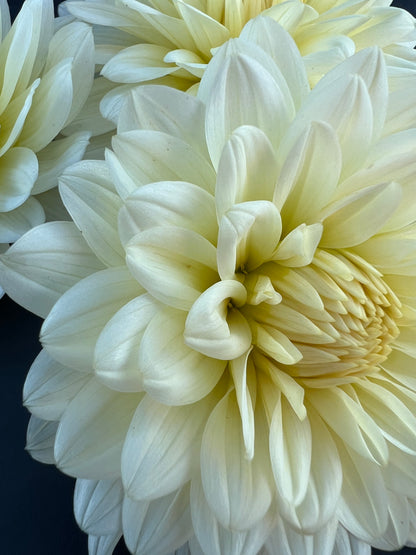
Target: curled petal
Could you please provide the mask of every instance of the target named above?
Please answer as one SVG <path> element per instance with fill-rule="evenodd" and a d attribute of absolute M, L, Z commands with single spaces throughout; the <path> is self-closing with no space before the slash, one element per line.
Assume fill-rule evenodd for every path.
<path fill-rule="evenodd" d="M 250 272 L 270 259 L 279 241 L 282 228 L 280 214 L 275 205 L 267 201 L 250 201 L 233 206 L 222 218 L 219 226 L 217 256 L 219 273 L 222 279 L 232 279 L 236 272 Z"/>
<path fill-rule="evenodd" d="M 204 292 L 194 303 L 187 317 L 184 334 L 185 342 L 188 346 L 210 357 L 225 360 L 237 358 L 247 351 L 251 345 L 251 331 L 245 318 L 235 307 L 241 306 L 246 300 L 247 294 L 243 285 L 239 282 L 232 280 L 218 282 Z M 234 304 L 231 308 L 230 303 Z"/>

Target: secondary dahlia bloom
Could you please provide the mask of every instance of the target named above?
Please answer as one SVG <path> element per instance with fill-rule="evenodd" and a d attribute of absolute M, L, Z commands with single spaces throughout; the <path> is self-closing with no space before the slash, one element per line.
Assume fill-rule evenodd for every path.
<path fill-rule="evenodd" d="M 91 134 L 84 132 L 71 132 L 68 136 L 52 141 L 78 113 L 90 92 L 94 73 L 94 49 L 92 32 L 88 25 L 79 22 L 71 23 L 55 31 L 53 0 L 27 0 L 11 27 L 8 7 L 5 1 L 0 3 L 0 80 L 2 84 L 0 98 L 0 248 L 14 241 L 30 228 L 45 221 L 45 211 L 53 214 L 56 198 L 50 190 L 58 184 L 57 178 L 64 168 L 81 159 Z"/>
<path fill-rule="evenodd" d="M 79 478 L 74 510 L 82 527 L 91 535 L 91 553 L 109 553 L 122 533 L 132 554 L 166 555 L 180 548 L 179 553 L 335 555 L 369 554 L 371 545 L 391 549 L 416 541 L 416 420 L 415 341 L 416 207 L 414 197 L 416 110 L 407 93 L 416 76 L 405 69 L 388 82 L 385 57 L 378 48 L 364 49 L 332 70 L 310 92 L 305 64 L 290 36 L 272 19 L 260 17 L 252 23 L 253 42 L 239 38 L 224 44 L 209 64 L 196 97 L 171 88 L 150 85 L 136 89 L 121 113 L 118 132 L 105 161 L 82 161 L 64 172 L 59 189 L 74 222 L 52 222 L 31 230 L 0 257 L 0 276 L 9 296 L 46 319 L 41 334 L 44 350 L 32 366 L 24 389 L 25 403 L 33 414 L 27 446 L 36 456 Z"/>
<path fill-rule="evenodd" d="M 75 17 L 92 24 L 95 30 L 97 62 L 102 67 L 101 76 L 95 80 L 93 92 L 81 119 L 88 123 L 95 116 L 95 133 L 108 131 L 109 123 L 99 119 L 98 103 L 104 117 L 116 122 L 123 99 L 131 89 L 141 83 L 157 83 L 195 92 L 208 63 L 216 49 L 231 37 L 246 36 L 251 32 L 244 25 L 260 14 L 269 16 L 279 23 L 292 35 L 305 59 L 310 83 L 314 84 L 332 67 L 361 48 L 376 45 L 384 49 L 387 54 L 407 59 L 415 57 L 412 51 L 416 37 L 414 18 L 405 10 L 389 6 L 392 0 L 260 0 L 256 1 L 230 0 L 195 1 L 175 0 L 142 2 L 135 0 L 65 1 L 65 9 Z"/>

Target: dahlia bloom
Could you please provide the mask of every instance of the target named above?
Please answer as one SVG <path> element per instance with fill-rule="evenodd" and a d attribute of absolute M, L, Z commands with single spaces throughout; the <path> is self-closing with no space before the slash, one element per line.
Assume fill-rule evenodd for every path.
<path fill-rule="evenodd" d="M 122 101 L 131 89 L 142 83 L 156 83 L 194 92 L 215 49 L 232 37 L 247 36 L 250 32 L 245 24 L 260 14 L 266 15 L 278 22 L 292 35 L 304 57 L 310 83 L 314 85 L 328 70 L 358 50 L 375 45 L 383 48 L 386 54 L 406 59 L 415 57 L 412 48 L 416 39 L 414 18 L 405 10 L 389 6 L 392 0 L 263 0 L 259 1 L 227 0 L 197 1 L 175 0 L 144 2 L 136 0 L 113 0 L 71 1 L 64 2 L 65 10 L 80 20 L 93 24 L 95 31 L 97 62 L 101 68 L 101 77 L 95 80 L 93 92 L 80 119 L 88 123 L 95 117 L 94 134 L 106 132 L 111 126 L 99 117 L 99 101 L 103 116 L 116 123 Z"/>
<path fill-rule="evenodd" d="M 60 185 L 61 196 L 74 222 L 52 222 L 32 229 L 0 257 L 0 276 L 8 295 L 45 319 L 40 338 L 45 349 L 31 367 L 25 387 L 25 404 L 34 413 L 27 446 L 36 457 L 79 479 L 74 503 L 78 522 L 90 534 L 91 553 L 110 553 L 121 534 L 133 554 L 201 554 L 370 554 L 370 545 L 391 549 L 416 541 L 416 383 L 414 379 L 416 239 L 414 188 L 416 112 L 405 95 L 416 76 L 388 68 L 380 48 L 366 48 L 335 67 L 310 92 L 305 64 L 291 37 L 273 19 L 260 17 L 252 22 L 251 40 L 236 38 L 221 47 L 206 69 L 196 98 L 173 88 L 150 85 L 135 89 L 120 116 L 118 132 L 105 161 L 83 161 L 64 171 Z"/>
<path fill-rule="evenodd" d="M 90 92 L 94 73 L 94 49 L 92 33 L 88 25 L 77 21 L 54 31 L 53 2 L 48 0 L 27 0 L 11 27 L 9 12 L 6 2 L 0 3 L 0 80 L 2 84 L 0 103 L 0 246 L 2 251 L 8 243 L 14 241 L 30 228 L 43 222 L 45 218 L 45 211 L 53 214 L 57 196 L 50 190 L 58 184 L 57 178 L 64 168 L 82 158 L 90 134 L 83 131 L 70 133 L 58 140 L 52 141 L 78 113 Z"/>

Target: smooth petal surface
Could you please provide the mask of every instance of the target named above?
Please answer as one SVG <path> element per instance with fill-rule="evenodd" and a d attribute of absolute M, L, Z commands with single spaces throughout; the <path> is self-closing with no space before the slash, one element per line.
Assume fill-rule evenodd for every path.
<path fill-rule="evenodd" d="M 107 386 L 118 391 L 143 391 L 143 376 L 141 372 L 139 361 L 139 353 L 142 337 L 149 323 L 160 308 L 157 302 L 149 294 L 143 294 L 123 306 L 108 322 L 100 334 L 95 347 L 94 367 L 96 376 Z"/>
<path fill-rule="evenodd" d="M 127 198 L 119 215 L 119 233 L 125 244 L 140 231 L 162 225 L 183 227 L 196 232 L 208 239 L 211 243 L 216 244 L 218 230 L 213 196 L 201 188 L 189 183 L 177 181 L 164 181 L 139 187 L 134 193 Z"/>
<path fill-rule="evenodd" d="M 54 455 L 54 443 L 58 425 L 58 423 L 54 421 L 47 421 L 31 415 L 28 426 L 26 440 L 26 444 L 25 448 L 34 459 L 45 464 L 54 464 L 56 463 Z"/>
<path fill-rule="evenodd" d="M 276 484 L 279 494 L 285 501 L 294 506 L 298 506 L 305 496 L 310 476 L 310 470 L 312 451 L 312 436 L 308 417 L 301 422 L 285 399 L 279 399 L 274 412 L 270 428 L 269 444 L 272 467 Z"/>
<path fill-rule="evenodd" d="M 219 223 L 217 257 L 218 272 L 223 280 L 233 279 L 237 273 L 250 272 L 271 258 L 278 245 L 282 229 L 281 215 L 275 205 L 267 201 L 252 201 L 235 205 L 224 214 Z"/>
<path fill-rule="evenodd" d="M 234 131 L 224 147 L 218 166 L 215 196 L 218 219 L 222 217 L 233 205 L 249 201 L 273 199 L 273 193 L 278 177 L 278 167 L 273 148 L 265 133 L 256 127 L 246 125 L 238 128 Z"/>
<path fill-rule="evenodd" d="M 322 208 L 329 202 L 337 187 L 342 168 L 342 154 L 338 139 L 332 127 L 326 123 L 314 121 L 309 124 L 299 138 L 288 155 L 283 165 L 276 187 L 273 200 L 281 211 L 286 231 L 290 230 L 300 224 L 307 223 L 315 223 Z"/>
<path fill-rule="evenodd" d="M 29 409 L 31 413 L 44 420 L 59 420 L 69 403 L 91 378 L 82 373 L 64 366 L 54 360 L 43 350 L 34 361 L 30 369 L 24 385 L 23 394 L 23 401 L 25 406 Z"/>
<path fill-rule="evenodd" d="M 46 317 L 53 305 L 61 295 L 81 279 L 102 268 L 101 262 L 97 259 L 83 239 L 81 234 L 72 222 L 50 222 L 29 231 L 4 254 L 0 256 L 0 282 L 10 297 L 29 310 L 42 317 Z"/>
<path fill-rule="evenodd" d="M 191 491 L 191 511 L 194 530 L 198 541 L 203 550 L 199 547 L 200 551 L 196 551 L 196 555 L 202 554 L 211 555 L 220 555 L 224 553 L 235 555 L 257 555 L 263 544 L 273 528 L 275 524 L 274 510 L 270 510 L 258 523 L 252 526 L 247 530 L 231 530 L 222 526 L 215 516 L 207 502 L 200 478 L 196 478 L 192 480 Z M 194 554 L 194 546 L 191 542 L 191 553 Z"/>
<path fill-rule="evenodd" d="M 183 310 L 189 309 L 200 294 L 217 280 L 216 263 L 216 249 L 206 238 L 193 231 L 176 226 L 159 227 L 149 228 L 135 235 L 126 246 L 126 262 L 133 275 L 142 286 L 158 300 L 173 307 Z"/>
<path fill-rule="evenodd" d="M 107 389 L 96 380 L 91 380 L 78 394 L 69 405 L 60 421 L 55 442 L 55 457 L 57 466 L 64 472 L 77 477 L 91 479 L 113 479 L 119 477 L 121 452 L 127 429 L 136 408 L 141 398 L 141 394 L 120 394 Z"/>
<path fill-rule="evenodd" d="M 184 487 L 168 495 L 152 501 L 134 501 L 126 496 L 123 507 L 123 530 L 126 543 L 130 551 L 135 555 L 164 555 L 181 546 L 192 536 L 192 526 L 189 507 L 189 485 Z"/>
<path fill-rule="evenodd" d="M 38 162 L 34 153 L 30 149 L 19 147 L 11 149 L 1 157 L 0 172 L 0 180 L 1 184 L 0 193 L 0 212 L 8 212 L 20 206 L 29 196 L 38 175 Z"/>
<path fill-rule="evenodd" d="M 76 521 L 82 530 L 90 534 L 97 536 L 106 536 L 118 533 L 121 528 L 121 512 L 124 495 L 122 484 L 120 479 L 110 480 L 94 480 L 78 479 L 75 486 L 74 495 L 74 513 Z"/>
<path fill-rule="evenodd" d="M 127 269 L 122 267 L 105 270 L 98 272 L 79 282 L 60 298 L 53 308 L 43 325 L 41 332 L 41 341 L 52 357 L 64 364 L 88 372 L 92 371 L 95 345 L 99 335 L 107 322 L 123 305 L 142 293 L 141 289 L 131 277 Z"/>
<path fill-rule="evenodd" d="M 399 205 L 401 198 L 401 189 L 399 184 L 394 183 L 385 183 L 364 189 L 329 207 L 324 212 L 324 230 L 321 242 L 321 247 L 340 248 L 354 246 L 364 242 L 377 232 Z"/>
<path fill-rule="evenodd" d="M 25 125 L 19 138 L 18 146 L 25 146 L 36 152 L 47 146 L 63 127 L 70 113 L 73 96 L 73 88 L 71 72 L 72 59 L 65 59 L 49 70 L 49 72 L 42 78 L 34 96 L 31 109 L 25 121 Z"/>
<path fill-rule="evenodd" d="M 235 39 L 230 41 L 217 52 L 212 63 L 205 73 L 200 86 L 198 96 L 207 102 L 206 133 L 208 147 L 213 165 L 217 167 L 225 143 L 235 129 L 243 125 L 253 125 L 265 132 L 275 147 L 294 114 L 293 102 L 285 80 L 278 69 L 264 51 L 252 44 L 248 45 Z M 215 94 L 210 94 L 211 89 L 215 86 Z"/>
<path fill-rule="evenodd" d="M 208 356 L 222 360 L 228 360 L 237 358 L 247 351 L 251 345 L 251 333 L 248 323 L 237 307 L 245 303 L 247 292 L 240 282 L 233 280 L 219 281 L 204 292 L 193 305 L 187 317 L 184 333 L 184 340 L 188 346 Z M 228 303 L 232 303 L 231 309 Z"/>
<path fill-rule="evenodd" d="M 34 195 L 47 191 L 56 186 L 58 182 L 58 178 L 66 168 L 77 162 L 82 158 L 89 143 L 90 132 L 74 133 L 67 137 L 55 140 L 46 147 L 36 154 L 39 162 L 39 175 L 33 190 Z"/>
<path fill-rule="evenodd" d="M 210 358 L 191 348 L 186 344 L 184 333 L 186 313 L 170 309 L 165 309 L 154 316 L 144 332 L 139 352 L 139 366 L 142 376 L 144 390 L 157 400 L 168 405 L 183 405 L 196 402 L 204 397 L 215 387 L 226 367 L 226 361 Z"/>
<path fill-rule="evenodd" d="M 343 479 L 342 494 L 339 504 L 338 512 L 341 524 L 355 536 L 371 542 L 371 538 L 379 536 L 385 532 L 388 522 L 388 501 L 387 492 L 382 477 L 380 469 L 369 461 L 347 447 L 342 446 L 337 441 L 337 448 L 339 452 L 342 465 Z"/>
<path fill-rule="evenodd" d="M 117 128 L 119 133 L 139 129 L 145 129 L 163 132 L 176 137 L 199 150 L 200 154 L 207 156 L 204 128 L 204 122 L 205 108 L 202 102 L 198 99 L 181 91 L 163 86 L 144 85 L 139 88 L 133 89 L 122 110 L 121 110 Z"/>
<path fill-rule="evenodd" d="M 226 528 L 231 528 L 235 530 L 247 530 L 260 521 L 265 515 L 269 508 L 272 498 L 268 474 L 269 470 L 262 459 L 262 452 L 261 442 L 265 439 L 260 432 L 253 459 L 248 461 L 245 457 L 245 448 L 241 425 L 241 419 L 235 393 L 231 392 L 225 395 L 212 412 L 208 420 L 202 440 L 201 459 L 201 472 L 203 487 L 208 504 L 218 520 Z"/>
<path fill-rule="evenodd" d="M 15 241 L 25 233 L 37 225 L 42 224 L 45 220 L 45 213 L 40 203 L 35 198 L 29 197 L 26 202 L 14 210 L 6 213 L 0 213 L 0 243 L 11 243 Z"/>
<path fill-rule="evenodd" d="M 120 242 L 117 232 L 117 223 L 118 213 L 121 206 L 121 200 L 114 192 L 106 167 L 102 162 L 86 161 L 73 166 L 60 177 L 60 193 L 65 206 L 96 256 L 107 266 L 118 266 L 123 263 L 125 254 Z"/>
<path fill-rule="evenodd" d="M 145 130 L 137 130 L 122 133 L 114 137 L 112 143 L 114 152 L 127 172 L 136 181 L 136 186 L 159 181 L 184 181 L 196 184 L 209 191 L 213 190 L 215 179 L 214 171 L 207 160 L 187 143 L 180 139 L 159 131 Z"/>
<path fill-rule="evenodd" d="M 136 411 L 129 428 L 122 453 L 122 474 L 124 487 L 128 496 L 137 500 L 151 500 L 170 494 L 187 483 L 198 468 L 200 449 L 203 429 L 210 412 L 215 404 L 216 396 L 212 396 L 198 403 L 184 407 L 170 407 L 159 403 L 149 396 L 145 396 Z"/>

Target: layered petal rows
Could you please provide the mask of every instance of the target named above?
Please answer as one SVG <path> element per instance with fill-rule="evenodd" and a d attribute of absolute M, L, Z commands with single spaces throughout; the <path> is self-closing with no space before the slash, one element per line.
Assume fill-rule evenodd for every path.
<path fill-rule="evenodd" d="M 69 2 L 68 10 L 96 24 L 95 33 L 107 37 L 100 26 L 113 25 L 112 37 L 128 49 L 112 47 L 102 75 L 129 84 L 148 80 L 160 83 L 122 89 L 127 101 L 117 107 L 117 132 L 103 160 L 82 161 L 63 170 L 58 190 L 72 221 L 52 221 L 30 230 L 0 256 L 0 284 L 13 299 L 45 319 L 41 332 L 43 350 L 31 367 L 24 389 L 24 402 L 32 413 L 27 445 L 34 457 L 76 477 L 75 514 L 79 526 L 89 534 L 89 553 L 110 554 L 122 535 L 130 552 L 136 555 L 275 555 L 369 555 L 372 546 L 390 550 L 416 543 L 416 420 L 415 339 L 416 211 L 414 199 L 416 112 L 407 92 L 416 80 L 412 58 L 413 18 L 383 2 L 290 1 L 274 5 L 229 3 L 128 3 L 123 7 L 109 3 Z M 42 124 L 35 124 L 8 151 L 21 167 L 30 143 L 45 148 Z M 199 82 L 192 96 L 179 81 Z M 105 48 L 98 46 L 97 55 L 103 61 Z"/>

